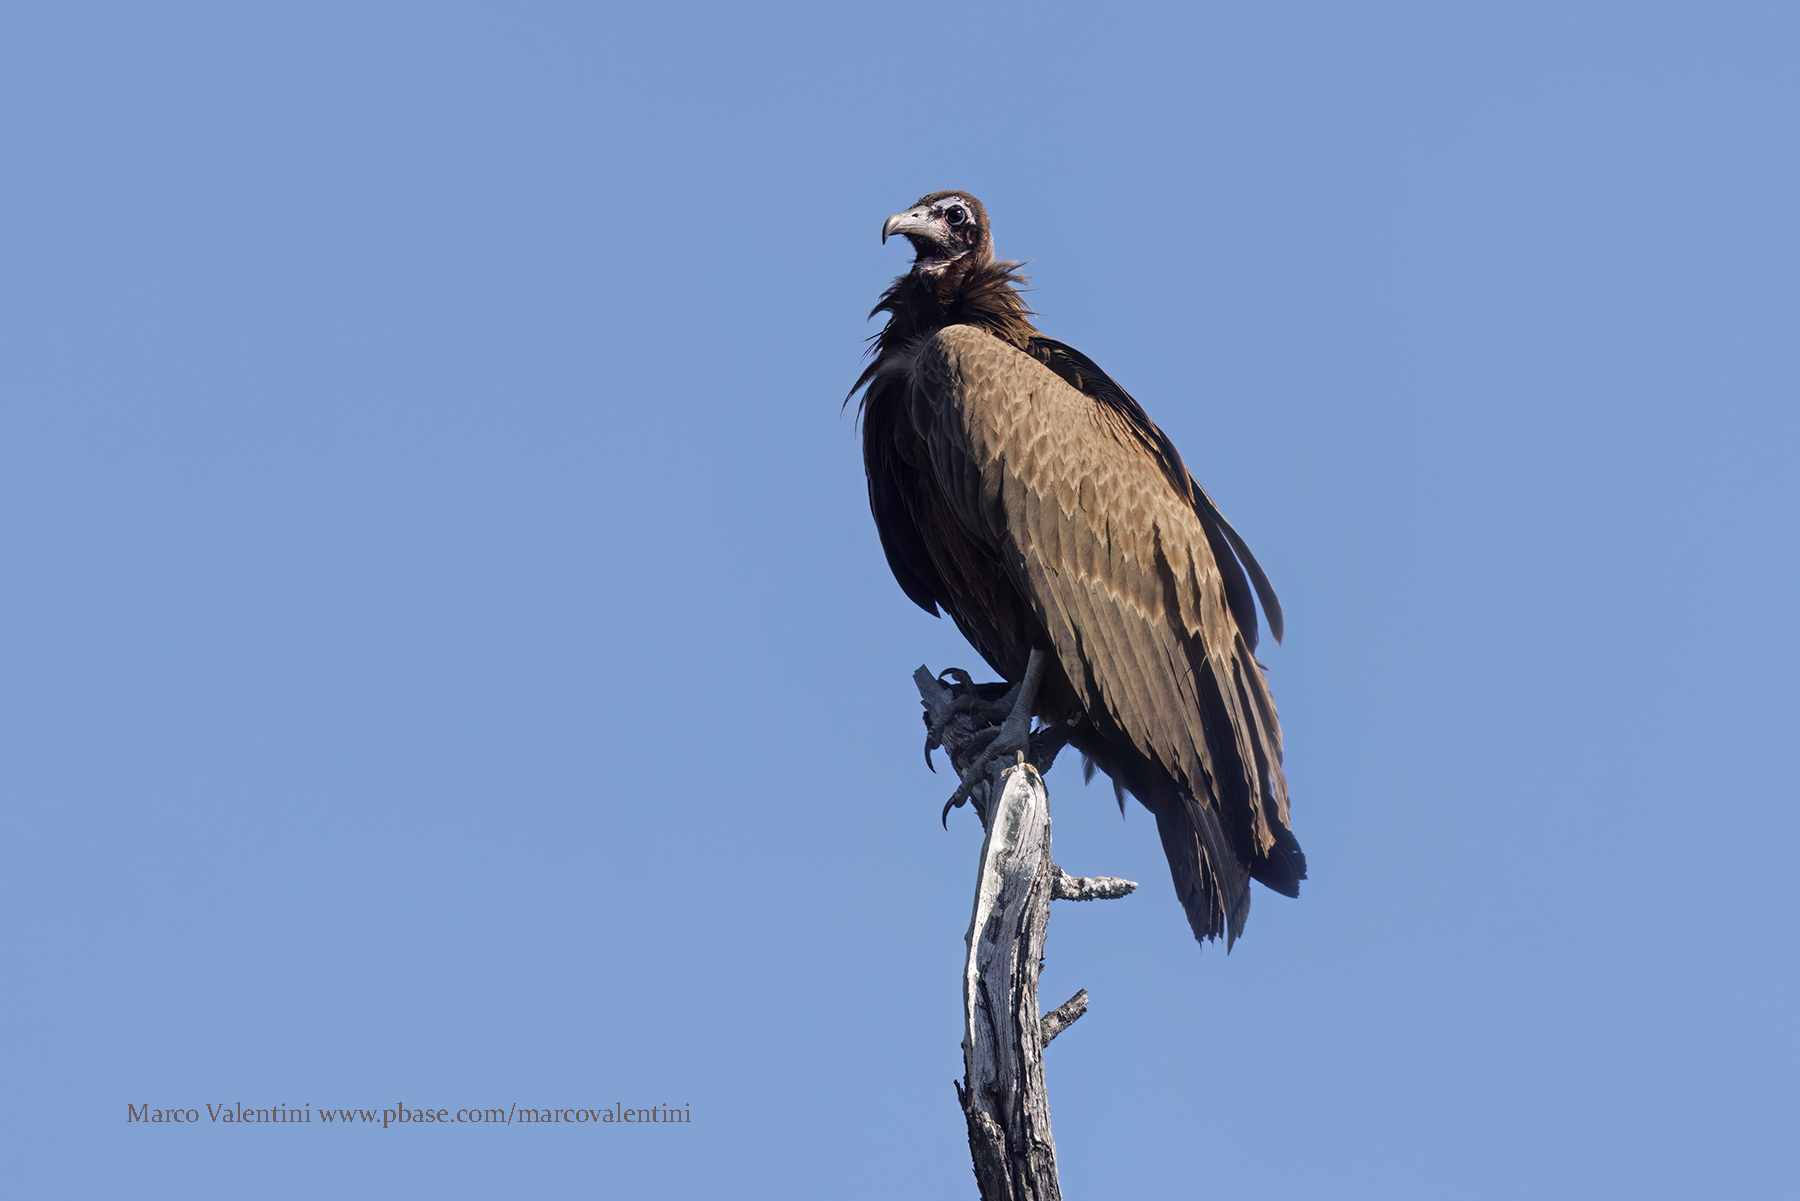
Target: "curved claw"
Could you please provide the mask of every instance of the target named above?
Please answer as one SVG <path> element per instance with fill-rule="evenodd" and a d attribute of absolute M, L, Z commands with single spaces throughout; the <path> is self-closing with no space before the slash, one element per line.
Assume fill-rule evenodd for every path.
<path fill-rule="evenodd" d="M 935 766 L 932 760 L 933 743 L 928 739 L 924 749 L 924 756 L 929 770 L 935 775 Z"/>
<path fill-rule="evenodd" d="M 937 677 L 941 683 L 947 675 L 957 683 L 968 686 L 973 684 L 972 676 L 966 670 L 958 668 L 945 668 Z"/>
<path fill-rule="evenodd" d="M 946 803 L 943 820 L 947 823 L 947 814 L 950 808 L 959 807 L 969 799 L 975 785 L 981 782 L 986 773 L 988 765 L 993 757 L 991 751 L 984 753 L 963 775 L 958 787 Z"/>
<path fill-rule="evenodd" d="M 985 772 L 985 767 L 983 771 L 973 773 L 959 784 L 958 788 L 946 802 L 941 814 L 941 823 L 947 831 L 947 818 L 951 808 L 959 808 L 971 798 L 973 789 L 976 784 L 980 783 Z"/>

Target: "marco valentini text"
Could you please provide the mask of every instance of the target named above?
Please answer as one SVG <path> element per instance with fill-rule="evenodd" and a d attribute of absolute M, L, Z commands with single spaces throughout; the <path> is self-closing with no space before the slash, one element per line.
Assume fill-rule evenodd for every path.
<path fill-rule="evenodd" d="M 392 1109 L 339 1108 L 312 1110 L 309 1104 L 297 1107 L 244 1108 L 241 1103 L 216 1107 L 209 1103 L 205 1106 L 210 1123 L 241 1124 L 301 1124 L 322 1123 L 336 1125 L 379 1124 L 383 1129 L 402 1124 L 691 1124 L 691 1106 L 673 1107 L 625 1108 L 620 1102 L 611 1108 L 521 1108 L 515 1104 L 506 1109 L 410 1109 L 400 1102 Z M 200 1124 L 200 1111 L 192 1108 L 155 1108 L 128 1104 L 128 1123 L 169 1124 Z"/>

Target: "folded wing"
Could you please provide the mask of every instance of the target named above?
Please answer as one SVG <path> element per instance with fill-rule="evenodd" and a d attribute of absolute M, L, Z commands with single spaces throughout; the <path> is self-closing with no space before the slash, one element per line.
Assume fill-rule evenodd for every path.
<path fill-rule="evenodd" d="M 1206 516 L 1224 522 L 1196 487 L 1185 495 L 1153 444 L 1167 440 L 1147 422 L 1082 393 L 1041 362 L 979 329 L 949 325 L 921 344 L 910 371 L 908 413 L 929 454 L 929 468 L 957 522 L 969 536 L 994 548 L 1043 627 L 1097 734 L 1112 745 L 1094 757 L 1156 814 L 1179 892 L 1197 936 L 1237 936 L 1248 905 L 1248 877 L 1294 896 L 1305 865 L 1289 827 L 1279 724 L 1261 667 L 1252 654 L 1255 627 L 1239 625 L 1216 554 L 1230 554 Z M 1268 587 L 1260 569 L 1252 567 L 1259 592 Z M 1241 590 L 1238 563 L 1227 564 Z"/>

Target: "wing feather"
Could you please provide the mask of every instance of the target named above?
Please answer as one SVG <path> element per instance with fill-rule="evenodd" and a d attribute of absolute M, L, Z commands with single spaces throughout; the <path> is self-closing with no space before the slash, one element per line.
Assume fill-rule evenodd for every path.
<path fill-rule="evenodd" d="M 1254 647 L 1254 611 L 1247 631 L 1237 618 L 1245 609 L 1243 562 L 1279 637 L 1282 619 L 1260 568 L 1199 487 L 1178 488 L 1154 427 L 1079 390 L 1037 359 L 974 327 L 950 325 L 920 343 L 910 373 L 909 415 L 927 450 L 930 469 L 957 524 L 968 537 L 993 549 L 1030 605 L 1096 729 L 1158 764 L 1178 786 L 1182 797 L 1146 798 L 1143 780 L 1126 784 L 1155 811 L 1177 885 L 1196 930 L 1236 936 L 1247 903 L 1246 876 L 1272 857 L 1269 882 L 1287 892 L 1304 869 L 1290 833 L 1279 724 Z"/>

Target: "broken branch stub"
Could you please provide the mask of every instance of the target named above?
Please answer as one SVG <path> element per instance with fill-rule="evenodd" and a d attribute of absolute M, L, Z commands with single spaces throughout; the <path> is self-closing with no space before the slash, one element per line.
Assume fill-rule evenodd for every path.
<path fill-rule="evenodd" d="M 1119 878 L 1099 876 L 1093 877 L 1077 877 L 1066 874 L 1059 868 L 1053 891 L 1053 899 L 1081 901 L 1116 899 L 1130 894 L 1137 886 L 1135 882 Z"/>
<path fill-rule="evenodd" d="M 1088 1005 L 1088 995 L 1085 989 L 1081 989 L 1069 1000 L 1062 1005 L 1044 1015 L 1040 1022 L 1041 1033 L 1040 1040 L 1040 1047 L 1046 1046 L 1059 1034 L 1085 1013 Z"/>

